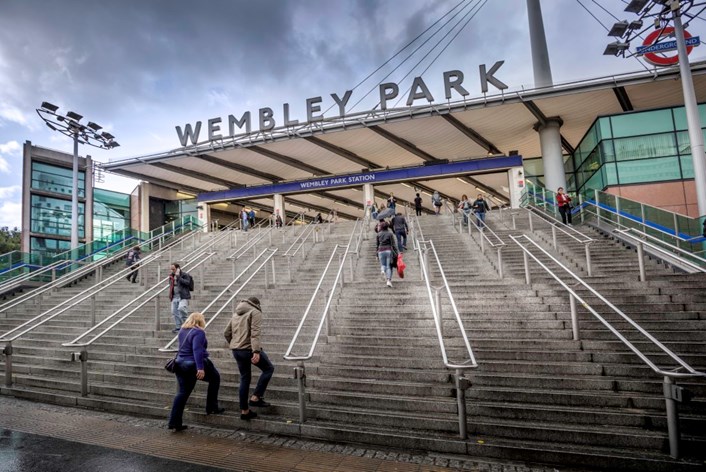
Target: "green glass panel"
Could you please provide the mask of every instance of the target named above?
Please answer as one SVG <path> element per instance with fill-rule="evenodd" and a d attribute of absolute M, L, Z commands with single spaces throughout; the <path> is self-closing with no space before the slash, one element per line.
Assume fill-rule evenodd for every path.
<path fill-rule="evenodd" d="M 619 184 L 618 183 L 618 175 L 615 163 L 608 163 L 603 166 L 605 174 L 604 176 L 605 180 L 605 186 L 615 185 Z"/>
<path fill-rule="evenodd" d="M 603 140 L 604 139 L 608 139 L 613 137 L 611 129 L 610 118 L 608 117 L 603 117 L 598 119 L 597 125 L 599 132 L 599 139 Z"/>
<path fill-rule="evenodd" d="M 30 216 L 31 232 L 71 237 L 71 201 L 36 195 L 32 195 L 31 200 L 31 211 Z M 79 237 L 84 237 L 84 204 L 79 202 L 78 209 L 79 213 L 78 217 L 79 231 L 78 230 Z"/>
<path fill-rule="evenodd" d="M 674 133 L 665 133 L 655 135 L 630 138 L 614 139 L 615 154 L 618 161 L 642 159 L 657 157 L 672 156 L 677 154 L 676 142 Z"/>
<path fill-rule="evenodd" d="M 599 148 L 599 152 L 601 156 L 601 162 L 610 162 L 615 161 L 614 140 L 606 140 L 601 142 Z"/>
<path fill-rule="evenodd" d="M 588 191 L 588 189 L 594 189 L 603 190 L 605 187 L 605 181 L 604 177 L 605 169 L 604 167 L 597 172 L 595 172 L 593 176 L 585 182 L 585 187 Z M 592 194 L 590 198 L 593 198 Z"/>
<path fill-rule="evenodd" d="M 682 179 L 689 179 L 694 178 L 693 158 L 690 154 L 685 156 L 680 156 L 680 160 L 682 175 Z"/>
<path fill-rule="evenodd" d="M 687 130 L 688 126 L 685 109 L 684 107 L 673 108 L 673 112 L 675 127 L 678 130 Z M 701 104 L 698 107 L 700 117 L 701 127 L 706 127 L 706 104 Z"/>
<path fill-rule="evenodd" d="M 617 163 L 619 179 L 620 184 L 647 182 L 656 182 L 668 180 L 676 180 L 681 178 L 678 159 L 676 156 L 665 158 L 660 158 L 621 162 Z"/>
<path fill-rule="evenodd" d="M 626 114 L 611 117 L 613 133 L 615 138 L 624 137 L 646 135 L 673 131 L 672 114 L 671 109 L 666 109 L 662 110 L 655 110 L 647 112 Z"/>
<path fill-rule="evenodd" d="M 524 159 L 523 164 L 524 172 L 526 176 L 539 176 L 543 175 L 543 163 L 541 158 L 533 158 L 531 159 Z"/>

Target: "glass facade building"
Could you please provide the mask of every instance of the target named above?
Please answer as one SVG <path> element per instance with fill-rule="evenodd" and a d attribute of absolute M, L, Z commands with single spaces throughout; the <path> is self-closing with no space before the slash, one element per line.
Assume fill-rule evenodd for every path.
<path fill-rule="evenodd" d="M 130 228 L 130 195 L 108 190 L 95 188 L 94 193 L 93 234 L 94 241 L 114 242 L 111 235 L 117 232 L 121 232 Z"/>
<path fill-rule="evenodd" d="M 572 191 L 583 193 L 594 189 L 601 190 L 611 186 L 646 183 L 677 181 L 694 178 L 693 166 L 684 107 L 676 107 L 601 117 L 597 118 L 576 149 L 571 162 L 566 164 L 567 176 L 571 170 L 573 177 L 568 187 Z M 700 104 L 699 108 L 702 126 L 706 121 L 706 104 Z"/>

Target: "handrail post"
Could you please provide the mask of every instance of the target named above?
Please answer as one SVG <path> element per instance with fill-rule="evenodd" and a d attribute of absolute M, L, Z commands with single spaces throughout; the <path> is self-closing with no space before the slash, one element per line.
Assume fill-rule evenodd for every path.
<path fill-rule="evenodd" d="M 343 282 L 344 277 L 344 273 L 342 272 L 341 271 L 341 276 L 339 279 L 339 287 L 343 289 L 343 285 L 344 281 Z M 343 262 L 343 254 L 339 254 L 339 268 Z"/>
<path fill-rule="evenodd" d="M 663 391 L 666 403 L 667 423 L 671 458 L 678 459 L 680 455 L 679 452 L 680 434 L 678 418 L 678 411 L 676 403 L 675 394 L 679 391 L 674 382 L 669 376 L 664 376 Z"/>
<path fill-rule="evenodd" d="M 102 282 L 103 278 L 103 265 L 99 265 L 98 268 L 98 281 L 99 283 Z"/>
<path fill-rule="evenodd" d="M 437 313 L 439 326 L 439 330 L 442 337 L 443 337 L 444 328 L 443 327 L 442 305 L 441 304 L 441 287 L 435 289 L 434 300 L 435 298 L 435 305 Z"/>
<path fill-rule="evenodd" d="M 639 275 L 641 283 L 646 281 L 646 275 L 644 259 L 644 251 L 642 243 L 639 240 L 637 243 L 637 250 L 639 270 Z"/>
<path fill-rule="evenodd" d="M 91 327 L 95 326 L 96 322 L 96 297 L 95 292 L 91 297 L 90 309 L 91 311 Z"/>
<path fill-rule="evenodd" d="M 528 211 L 529 226 L 530 232 L 534 232 L 532 216 L 532 212 L 533 211 L 529 210 Z"/>
<path fill-rule="evenodd" d="M 523 258 L 524 262 L 525 276 L 526 284 L 530 285 L 531 283 L 531 277 L 529 267 L 529 261 L 528 259 L 527 252 L 523 250 Z"/>
<path fill-rule="evenodd" d="M 155 312 L 154 310 L 155 318 L 155 331 L 160 331 L 161 329 L 160 305 L 159 301 L 160 297 L 159 293 L 155 298 L 154 300 L 155 304 L 154 303 Z"/>
<path fill-rule="evenodd" d="M 546 189 L 544 188 L 542 188 L 542 205 L 544 212 L 544 213 L 548 213 L 547 211 L 546 204 L 547 206 L 546 197 Z"/>
<path fill-rule="evenodd" d="M 557 240 L 556 225 L 554 224 L 552 224 L 552 241 L 555 252 L 557 249 Z"/>
<path fill-rule="evenodd" d="M 204 264 L 202 263 L 199 267 L 199 288 L 200 292 L 204 292 Z"/>
<path fill-rule="evenodd" d="M 644 205 L 642 202 L 640 205 L 641 214 L 641 218 L 643 233 L 645 233 L 647 232 L 645 215 L 645 210 Z"/>
<path fill-rule="evenodd" d="M 674 213 L 673 216 L 674 227 L 676 243 L 677 248 L 680 248 L 679 226 L 678 221 L 678 217 L 677 213 Z"/>
<path fill-rule="evenodd" d="M 269 287 L 269 270 L 268 265 L 266 262 L 264 266 L 265 285 L 265 289 L 268 289 Z"/>
<path fill-rule="evenodd" d="M 583 196 L 580 192 L 578 196 L 579 206 L 579 212 L 580 220 L 582 224 L 584 223 L 584 219 L 583 202 Z"/>
<path fill-rule="evenodd" d="M 87 348 L 84 346 L 80 352 L 75 352 L 71 354 L 71 361 L 81 361 L 81 371 L 80 375 L 81 389 L 81 396 L 84 397 L 88 396 L 88 370 L 87 365 L 88 355 Z"/>
<path fill-rule="evenodd" d="M 424 266 L 427 270 L 427 274 L 428 280 L 431 283 L 433 279 L 432 273 L 429 267 L 428 247 L 423 249 Z"/>
<path fill-rule="evenodd" d="M 484 238 L 485 240 L 484 230 L 484 226 L 483 226 L 479 228 L 480 241 L 481 251 L 483 255 L 485 250 Z"/>
<path fill-rule="evenodd" d="M 577 311 L 576 300 L 574 295 L 570 293 L 570 306 L 571 314 L 572 328 L 573 340 L 577 341 L 580 340 L 580 336 Z"/>
<path fill-rule="evenodd" d="M 499 278 L 502 279 L 504 278 L 502 260 L 502 246 L 501 246 L 497 248 L 498 262 L 498 268 Z"/>
<path fill-rule="evenodd" d="M 590 242 L 586 242 L 585 245 L 586 264 L 587 274 L 590 278 L 592 275 L 592 265 L 590 249 Z"/>
<path fill-rule="evenodd" d="M 354 282 L 354 275 L 353 258 L 349 256 L 348 261 L 349 261 L 350 277 L 349 281 L 350 283 Z"/>
<path fill-rule="evenodd" d="M 12 370 L 13 372 L 12 363 L 12 357 L 13 351 L 12 342 L 8 341 L 5 347 L 2 352 L 5 356 L 5 384 L 7 387 L 11 387 L 13 383 L 13 379 Z"/>
<path fill-rule="evenodd" d="M 455 374 L 455 384 L 457 396 L 458 415 L 459 423 L 459 434 L 461 439 L 467 439 L 467 425 L 466 402 L 466 391 L 470 386 L 469 380 L 463 376 L 463 369 L 456 369 Z"/>
<path fill-rule="evenodd" d="M 306 384 L 306 375 L 305 370 L 304 361 L 297 361 L 297 367 L 294 368 L 294 377 L 298 382 L 298 389 L 299 409 L 300 423 L 304 423 L 306 419 L 306 409 L 305 400 L 306 390 L 305 392 Z"/>
<path fill-rule="evenodd" d="M 594 197 L 596 209 L 596 223 L 599 228 L 600 228 L 601 217 L 600 214 L 599 195 L 599 191 L 598 189 L 594 189 Z"/>
<path fill-rule="evenodd" d="M 291 256 L 287 255 L 287 261 L 288 271 L 289 281 L 291 284 L 292 280 L 291 263 Z"/>
<path fill-rule="evenodd" d="M 511 214 L 512 220 L 512 229 L 515 230 L 517 229 L 516 224 L 516 214 L 514 213 Z"/>
<path fill-rule="evenodd" d="M 276 267 L 274 257 L 272 257 L 270 261 L 271 262 L 272 274 L 272 284 L 274 288 L 276 285 Z"/>

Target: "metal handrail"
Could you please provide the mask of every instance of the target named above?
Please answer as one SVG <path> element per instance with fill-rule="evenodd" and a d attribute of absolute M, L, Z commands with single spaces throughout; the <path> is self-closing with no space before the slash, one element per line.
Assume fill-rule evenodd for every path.
<path fill-rule="evenodd" d="M 550 225 L 552 234 L 552 243 L 554 250 L 558 250 L 557 233 L 557 229 L 574 240 L 584 245 L 584 250 L 586 262 L 586 272 L 589 277 L 593 275 L 591 252 L 590 246 L 595 240 L 578 231 L 571 226 L 567 226 L 549 214 L 540 211 L 534 207 L 528 205 L 525 209 L 528 213 L 530 231 L 534 232 L 533 211 L 537 211 L 540 217 L 539 220 Z M 581 237 L 579 237 L 573 234 L 566 230 L 570 230 Z M 548 218 L 554 221 L 546 220 Z"/>
<path fill-rule="evenodd" d="M 697 272 L 706 273 L 706 268 L 698 265 L 672 252 L 677 251 L 684 253 L 706 264 L 706 259 L 694 255 L 687 251 L 675 246 L 665 243 L 659 239 L 631 228 L 623 230 L 617 229 L 613 232 L 621 234 L 628 238 L 632 238 L 635 242 L 637 249 L 640 274 L 640 281 L 646 281 L 646 272 L 644 262 L 643 246 L 646 246 L 659 253 L 665 254 L 667 256 L 675 259 L 681 263 L 693 269 Z M 650 238 L 660 242 L 669 247 L 668 249 L 658 245 L 650 243 L 640 238 Z M 631 232 L 637 233 L 637 235 L 628 234 Z"/>
<path fill-rule="evenodd" d="M 343 270 L 346 258 L 349 256 L 353 238 L 356 232 L 356 227 L 361 223 L 360 219 L 357 219 L 354 227 L 339 263 L 339 267 L 330 289 L 327 294 L 325 306 L 322 313 L 314 339 L 307 355 L 301 356 L 292 355 L 292 351 L 300 333 L 323 284 L 326 275 L 336 254 L 342 246 L 337 244 L 334 248 L 315 289 L 289 346 L 283 357 L 284 359 L 298 362 L 295 371 L 295 377 L 298 381 L 299 401 L 300 422 L 304 423 L 306 419 L 305 392 L 305 366 L 304 362 L 312 358 L 324 324 L 326 321 L 327 329 L 330 335 L 332 322 L 328 315 L 334 294 L 335 294 L 337 285 L 342 288 L 343 280 Z"/>
<path fill-rule="evenodd" d="M 104 259 L 92 262 L 77 270 L 67 273 L 48 284 L 43 285 L 32 291 L 22 296 L 8 302 L 0 306 L 0 312 L 6 311 L 27 301 L 82 277 L 92 272 L 98 271 L 99 282 L 95 285 L 102 284 L 102 271 L 103 267 L 109 265 L 122 258 L 127 251 L 119 251 Z M 194 232 L 190 235 L 173 241 L 162 248 L 165 250 L 177 243 L 182 243 L 187 238 L 193 238 L 198 233 Z M 164 233 L 140 244 L 142 245 L 151 244 L 152 242 L 164 237 Z M 126 275 L 130 269 L 126 268 L 111 277 L 122 276 Z M 153 260 L 145 258 L 139 263 L 143 266 Z M 72 264 L 75 262 L 69 261 L 62 261 L 66 264 Z"/>
<path fill-rule="evenodd" d="M 274 227 L 270 227 L 268 231 L 264 232 L 260 232 L 257 236 L 251 239 L 244 245 L 234 251 L 234 252 L 225 258 L 228 260 L 232 260 L 235 262 L 248 253 L 250 249 L 254 249 L 255 247 L 262 239 L 273 231 Z"/>
<path fill-rule="evenodd" d="M 306 229 L 296 238 L 285 252 L 284 255 L 286 257 L 292 257 L 296 255 L 306 242 L 313 232 L 315 225 L 313 221 L 308 224 Z M 291 252 L 295 246 L 297 246 L 292 253 Z"/>
<path fill-rule="evenodd" d="M 502 250 L 506 247 L 506 243 L 496 234 L 488 224 L 484 222 L 482 227 L 479 224 L 480 220 L 477 215 L 473 214 L 474 218 L 471 218 L 470 214 L 467 214 L 468 228 L 468 234 L 472 239 L 472 228 L 474 225 L 480 235 L 480 242 L 481 252 L 485 255 L 485 241 L 487 241 L 491 248 L 496 249 L 497 255 L 497 264 L 498 274 L 500 279 L 504 278 Z M 459 233 L 462 234 L 462 219 L 459 219 Z M 488 233 L 494 237 L 496 241 L 494 243 L 488 235 Z"/>
<path fill-rule="evenodd" d="M 511 239 L 522 249 L 525 263 L 525 274 L 527 284 L 531 282 L 529 268 L 528 255 L 536 262 L 560 284 L 570 295 L 570 301 L 573 339 L 579 341 L 580 337 L 576 304 L 576 300 L 605 326 L 649 367 L 656 373 L 664 377 L 664 393 L 667 404 L 667 418 L 671 455 L 676 458 L 680 457 L 678 449 L 679 442 L 678 417 L 675 400 L 681 396 L 681 390 L 675 385 L 674 378 L 706 378 L 706 372 L 700 372 L 693 368 L 604 297 L 525 234 L 515 238 L 510 234 Z M 557 275 L 543 263 L 518 240 L 523 238 L 528 241 L 567 273 L 575 280 L 627 322 L 641 334 L 676 362 L 680 366 L 673 370 L 663 370 L 657 366 L 592 307 Z M 689 372 L 680 372 L 681 368 Z"/>
<path fill-rule="evenodd" d="M 0 293 L 8 290 L 8 287 L 19 284 L 37 276 L 43 274 L 47 272 L 52 272 L 52 275 L 55 275 L 56 268 L 61 265 L 67 264 L 67 261 L 56 261 L 46 266 L 41 266 L 41 268 L 37 270 L 29 272 L 25 274 L 20 274 L 0 283 Z M 22 266 L 23 268 L 28 266 Z"/>
<path fill-rule="evenodd" d="M 273 283 L 275 283 L 275 272 L 274 256 L 277 252 L 279 248 L 266 248 L 258 255 L 253 259 L 251 263 L 236 276 L 233 281 L 226 286 L 200 313 L 205 314 L 220 298 L 224 294 L 266 253 L 270 253 L 248 279 L 244 281 L 241 285 L 223 304 L 206 323 L 205 330 L 239 294 L 243 289 L 259 272 L 265 266 L 265 270 L 267 262 L 271 262 L 273 274 Z M 168 342 L 165 346 L 159 349 L 159 351 L 166 352 L 174 352 L 178 350 L 170 347 L 178 340 L 178 333 L 173 339 Z M 268 285 L 267 274 L 266 270 L 266 285 Z"/>
<path fill-rule="evenodd" d="M 420 224 L 417 217 L 415 217 L 416 225 L 419 231 L 419 235 L 415 235 L 414 246 L 419 253 L 419 258 L 421 273 L 430 302 L 443 363 L 447 368 L 456 370 L 454 377 L 457 396 L 458 415 L 459 425 L 459 434 L 462 439 L 467 439 L 467 428 L 465 391 L 470 387 L 470 382 L 463 375 L 464 370 L 478 367 L 462 321 L 447 279 L 433 242 L 434 241 L 424 239 Z M 443 338 L 443 323 L 441 311 L 441 294 L 442 288 L 446 291 L 465 345 L 470 360 L 462 364 L 453 364 L 449 362 Z M 442 279 L 443 285 L 435 288 L 432 294 L 431 277 L 428 261 L 429 249 L 433 254 Z"/>

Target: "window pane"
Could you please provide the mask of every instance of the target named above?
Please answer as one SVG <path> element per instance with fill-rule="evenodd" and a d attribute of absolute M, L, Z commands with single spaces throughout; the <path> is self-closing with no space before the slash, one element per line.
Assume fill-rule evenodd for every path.
<path fill-rule="evenodd" d="M 67 195 L 72 195 L 73 183 L 73 177 L 72 169 L 64 168 L 38 162 L 32 162 L 32 177 L 31 188 Z M 78 177 L 79 197 L 83 198 L 85 194 L 85 172 L 80 171 Z"/>
<path fill-rule="evenodd" d="M 603 140 L 604 139 L 608 139 L 613 137 L 611 130 L 610 119 L 609 117 L 603 117 L 598 120 L 599 139 Z"/>
<path fill-rule="evenodd" d="M 664 110 L 656 110 L 648 112 L 615 116 L 611 117 L 612 126 L 614 137 L 621 137 L 645 135 L 665 132 L 673 130 L 672 115 L 671 108 Z"/>
<path fill-rule="evenodd" d="M 669 180 L 676 180 L 681 178 L 678 159 L 675 155 L 674 157 L 651 159 L 622 162 L 617 163 L 620 184 L 647 182 L 653 182 Z"/>
<path fill-rule="evenodd" d="M 608 163 L 603 166 L 605 182 L 606 186 L 614 185 L 618 185 L 618 179 L 616 167 L 616 163 Z"/>
<path fill-rule="evenodd" d="M 674 108 L 673 111 L 675 126 L 676 130 L 687 130 L 688 128 L 685 109 L 683 106 L 678 108 Z M 698 107 L 699 111 L 701 126 L 702 128 L 706 127 L 706 104 L 700 104 Z"/>
<path fill-rule="evenodd" d="M 631 138 L 616 139 L 614 142 L 617 161 L 640 159 L 656 157 L 672 156 L 677 154 L 675 136 L 672 132 L 650 136 L 643 136 Z"/>
<path fill-rule="evenodd" d="M 682 173 L 682 178 L 687 179 L 694 178 L 694 174 L 693 161 L 691 154 L 684 156 L 680 156 L 680 160 Z"/>
<path fill-rule="evenodd" d="M 71 201 L 36 195 L 32 195 L 31 202 L 31 231 L 37 233 L 57 235 L 71 237 Z M 78 217 L 79 231 L 79 238 L 84 237 L 84 204 L 79 202 L 79 213 Z"/>
<path fill-rule="evenodd" d="M 543 175 L 543 164 L 541 158 L 523 159 L 523 166 L 525 175 L 530 176 L 534 176 Z"/>

